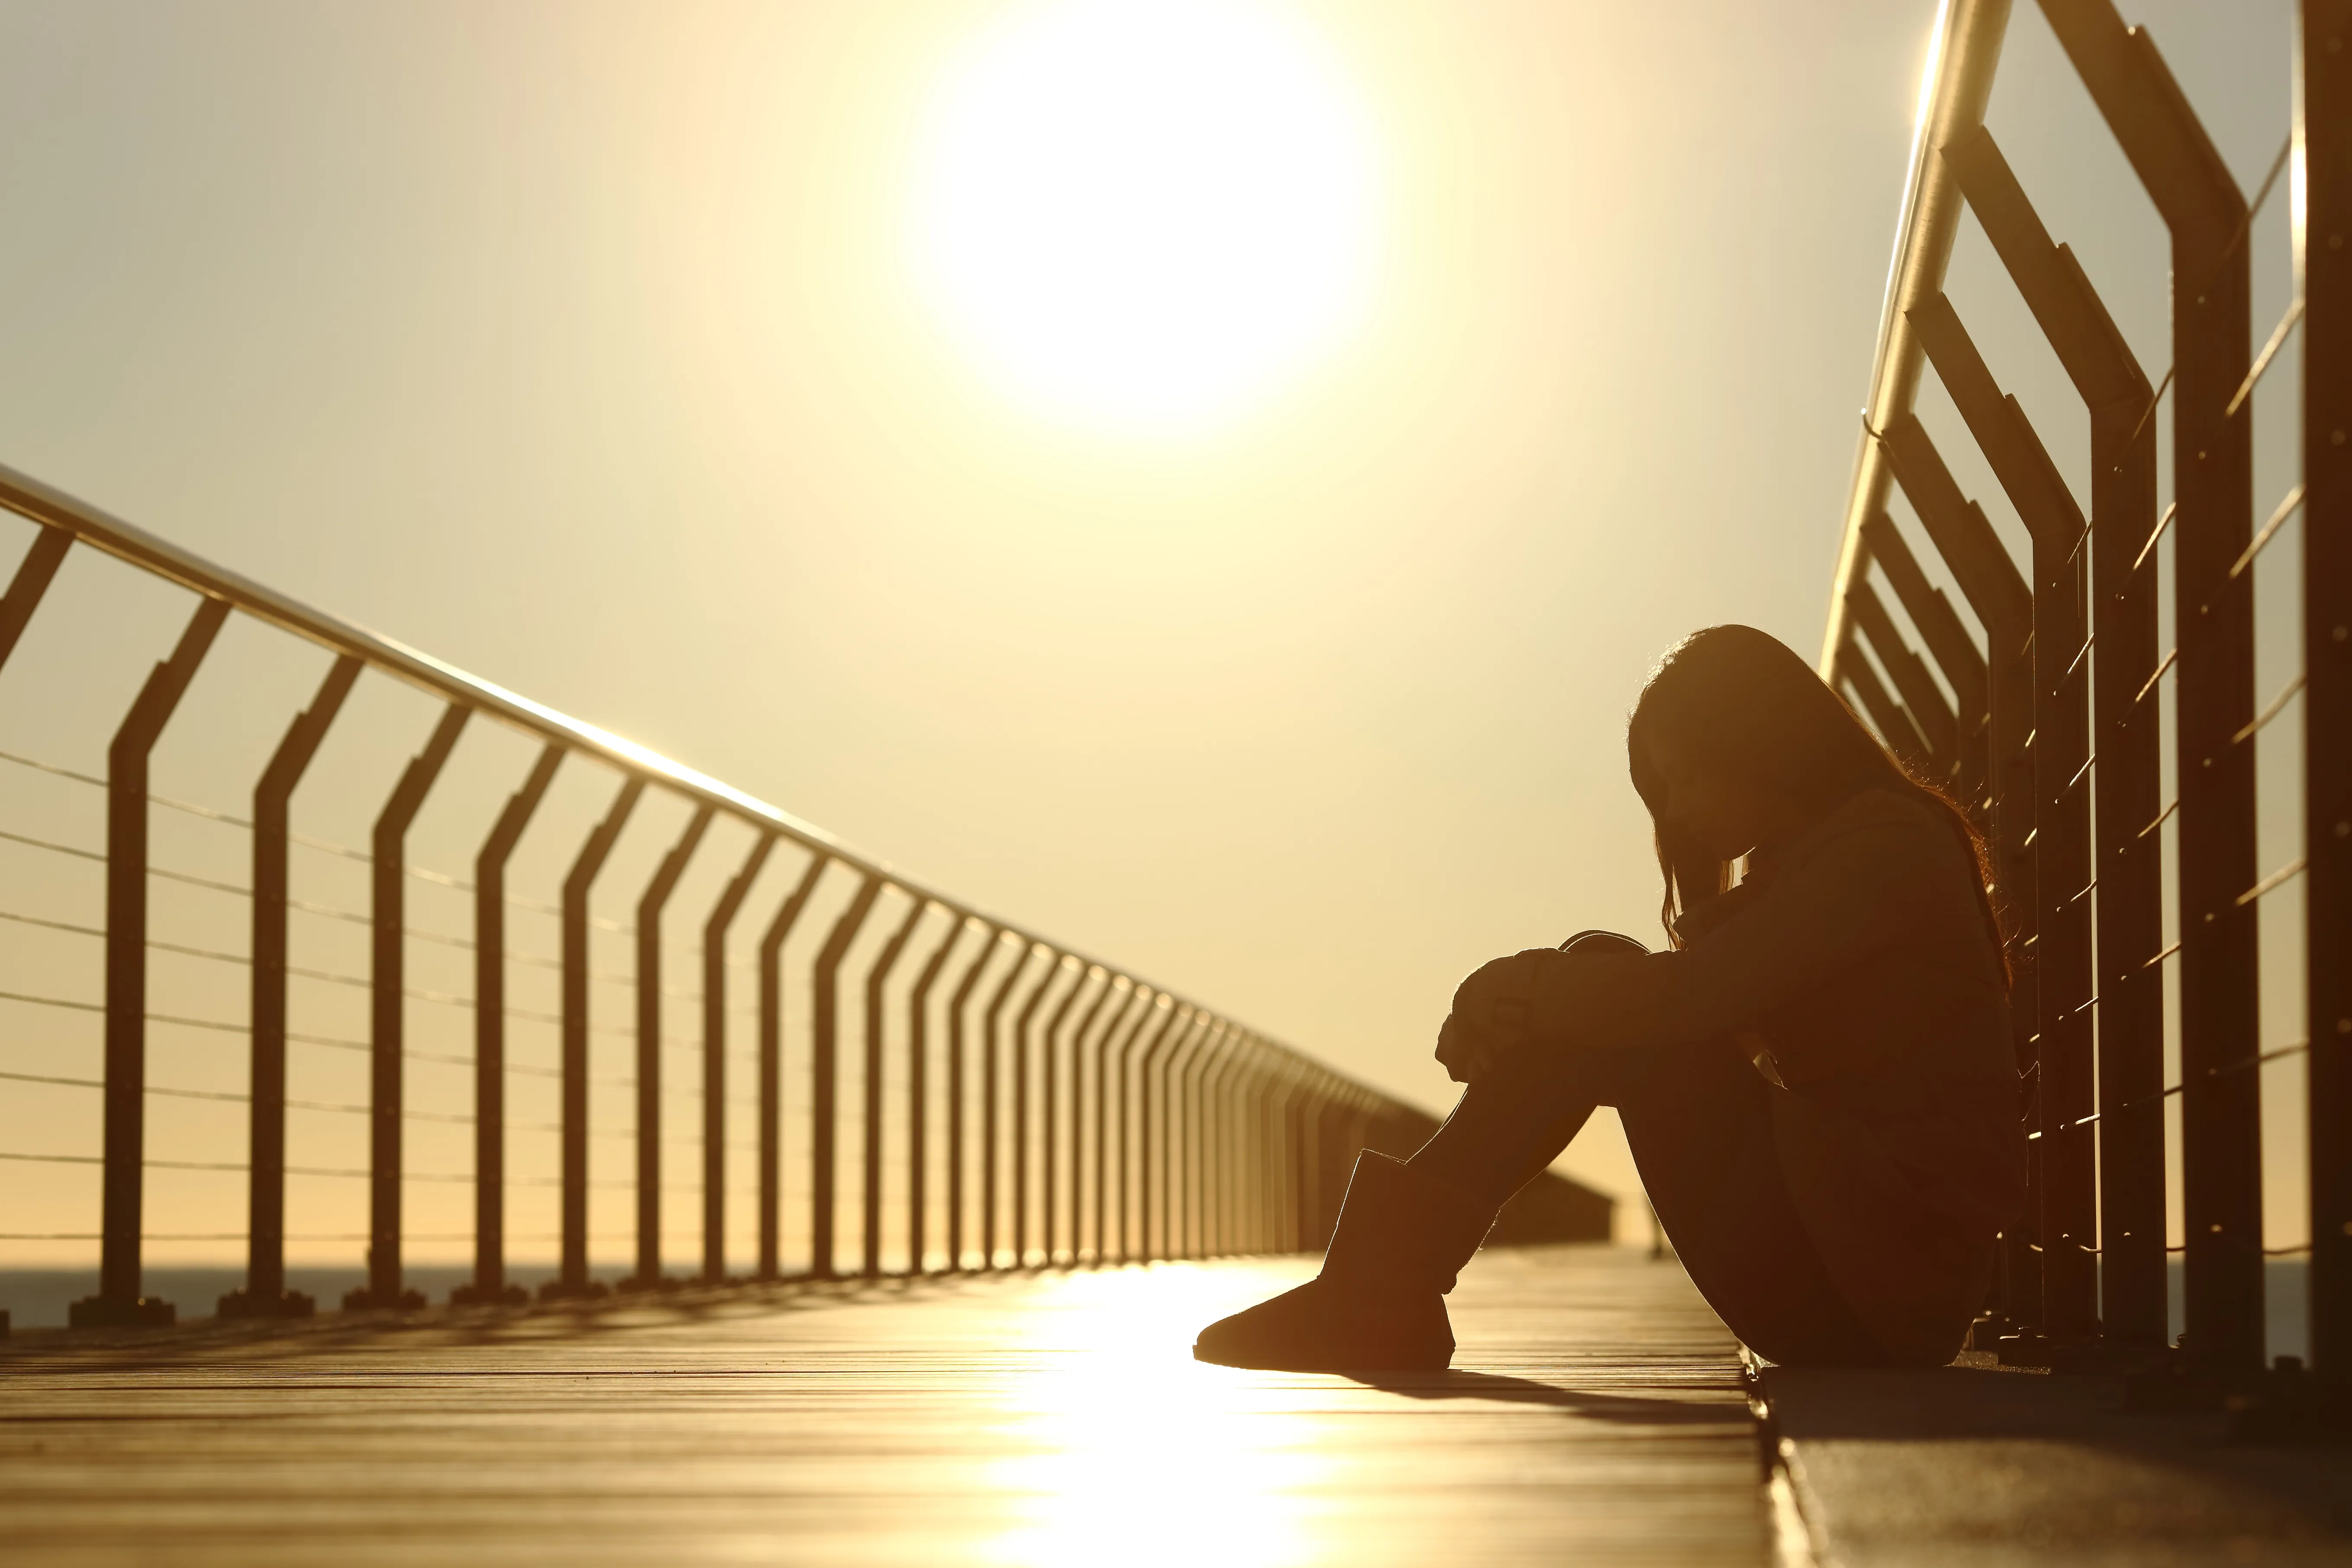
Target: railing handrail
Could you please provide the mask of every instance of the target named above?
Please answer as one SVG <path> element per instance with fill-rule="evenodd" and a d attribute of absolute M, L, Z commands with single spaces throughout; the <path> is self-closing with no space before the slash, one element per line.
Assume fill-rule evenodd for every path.
<path fill-rule="evenodd" d="M 15 1003 L 83 1008 L 104 1015 L 103 1153 L 73 1158 L 100 1166 L 100 1290 L 71 1308 L 74 1323 L 118 1327 L 172 1321 L 175 1307 L 143 1294 L 144 1179 L 152 1168 L 145 1133 L 148 1026 L 192 1022 L 148 1008 L 148 757 L 226 620 L 237 611 L 327 649 L 333 661 L 310 706 L 299 712 L 256 784 L 251 982 L 247 1162 L 199 1167 L 248 1172 L 246 1285 L 220 1299 L 225 1317 L 307 1316 L 316 1304 L 284 1285 L 286 1116 L 301 1106 L 285 1096 L 287 915 L 285 801 L 362 668 L 373 667 L 444 705 L 432 738 L 404 770 L 374 821 L 368 1040 L 368 1181 L 367 1282 L 344 1298 L 347 1310 L 421 1305 L 404 1279 L 407 1007 L 403 839 L 471 715 L 478 712 L 538 741 L 541 755 L 478 856 L 476 968 L 475 1011 L 475 1271 L 453 1301 L 516 1304 L 523 1296 L 507 1272 L 503 908 L 503 864 L 562 756 L 575 752 L 614 770 L 619 787 L 563 878 L 560 1091 L 559 1273 L 540 1292 L 548 1300 L 595 1296 L 590 1226 L 590 893 L 614 844 L 649 786 L 688 806 L 688 821 L 639 892 L 636 926 L 635 1267 L 620 1289 L 664 1288 L 663 1126 L 674 1099 L 661 1090 L 661 916 L 681 872 L 719 812 L 751 828 L 751 850 L 704 925 L 702 1279 L 726 1279 L 724 1111 L 711 1110 L 726 1058 L 724 929 L 774 844 L 788 841 L 809 858 L 760 938 L 758 1279 L 781 1279 L 784 1041 L 782 947 L 817 882 L 846 871 L 856 889 L 807 968 L 809 1274 L 835 1279 L 843 1144 L 841 971 L 886 889 L 906 897 L 894 938 L 865 963 L 861 1261 L 868 1278 L 883 1273 L 886 1026 L 875 1008 L 915 925 L 947 917 L 932 939 L 941 961 L 973 927 L 986 933 L 949 1009 L 946 1163 L 950 1271 L 961 1271 L 971 1150 L 961 1135 L 974 1089 L 981 1103 L 981 1268 L 996 1268 L 1003 1151 L 1011 1157 L 1014 1266 L 1027 1267 L 1032 1166 L 1042 1164 L 1047 1263 L 1057 1264 L 1063 1207 L 1074 1226 L 1066 1262 L 1080 1264 L 1087 1108 L 1080 1099 L 1089 1052 L 1096 1057 L 1095 1190 L 1106 1190 L 1107 1116 L 1119 1119 L 1123 1256 L 1129 1105 L 1101 1095 L 1105 1038 L 1065 1038 L 1063 1026 L 1082 991 L 1107 999 L 1120 984 L 1208 1030 L 1225 1068 L 1250 1059 L 1250 1095 L 1202 1099 L 1196 1059 L 1160 1132 L 1163 1206 L 1181 1173 L 1182 1253 L 1319 1237 L 1334 1217 L 1324 1172 L 1314 1177 L 1316 1212 L 1258 1223 L 1206 1205 L 1237 1203 L 1235 1181 L 1264 1196 L 1278 1157 L 1250 1140 L 1279 1136 L 1283 1165 L 1326 1153 L 1251 1115 L 1276 1076 L 1307 1079 L 1391 1148 L 1419 1141 L 1434 1119 L 1129 970 L 944 896 L 746 792 L 225 569 L 27 476 L 0 467 L 0 510 L 25 517 L 37 535 L 0 595 L 0 664 L 5 664 L 76 542 L 189 590 L 197 603 L 170 657 L 142 685 L 108 750 L 107 868 L 103 1004 L 10 994 Z M 967 1074 L 964 998 L 990 964 L 1003 971 L 984 1021 L 979 1078 Z M 910 1083 L 922 1081 L 934 964 L 904 999 Z M 910 1194 L 921 1192 L 938 1152 L 920 1133 L 925 1107 L 908 1105 L 904 1158 Z M 1005 1075 L 999 1016 L 1017 981 L 1028 983 Z M 922 1215 L 908 1214 L 907 1274 L 931 1272 Z M 1042 1056 L 1044 1081 L 1033 1127 L 1030 1067 Z M 1005 1094 L 1013 1109 L 1009 1149 L 997 1135 Z M 1211 1150 L 1248 1168 L 1201 1169 Z M 1058 996 L 1040 1038 L 1036 1015 Z M 1067 1100 L 1067 1151 L 1057 1112 Z M 1149 1088 L 1133 1114 L 1150 1119 Z"/>
<path fill-rule="evenodd" d="M 1965 205 L 1937 152 L 1958 133 L 1981 122 L 2001 51 L 2011 0 L 1941 0 L 1923 78 L 1921 98 L 1871 374 L 1869 398 L 1864 414 L 1819 669 L 1830 679 L 1847 627 L 1846 594 L 1866 567 L 1860 537 L 1864 521 L 1885 504 L 1892 477 L 1884 452 L 1872 435 L 1913 406 L 1920 379 L 1925 352 L 1908 320 L 1908 311 L 1941 290 Z"/>
<path fill-rule="evenodd" d="M 1181 996 L 1128 967 L 1092 955 L 935 890 L 883 860 L 865 856 L 828 831 L 721 781 L 621 736 L 500 687 L 412 647 L 262 584 L 4 464 L 0 464 L 0 507 L 40 524 L 64 531 L 85 543 L 341 654 L 349 654 L 417 687 L 486 711 L 531 733 L 603 760 L 624 772 L 655 779 L 692 801 L 710 805 L 940 908 L 961 921 L 979 921 L 1107 972 Z M 1297 1049 L 1266 1037 L 1267 1044 L 1286 1052 Z"/>
<path fill-rule="evenodd" d="M 2352 205 L 2352 93 L 2342 4 L 2305 0 L 2292 55 L 2289 134 L 2249 199 L 2147 30 L 2126 24 L 2114 0 L 2038 0 L 2061 54 L 2163 226 L 2168 265 L 2167 369 L 2144 364 L 2060 230 L 1984 121 L 2007 0 L 1946 0 L 1888 285 L 1820 669 L 1906 762 L 1974 813 L 1994 848 L 1990 889 L 2011 936 L 2014 1047 L 2031 1156 L 1979 1333 L 2011 1357 L 2099 1349 L 2138 1358 L 2174 1349 L 2235 1375 L 2262 1368 L 2270 1334 L 2265 1258 L 2305 1254 L 2310 1369 L 2339 1379 L 2352 1362 L 2352 1145 L 2344 1136 L 2352 1007 L 2336 956 L 2352 941 L 2352 709 L 2344 642 L 2352 605 L 2343 449 L 2352 386 L 2340 331 L 2352 293 L 2352 263 L 2334 240 Z M 1963 207 L 1985 240 L 2001 298 L 2021 305 L 2069 385 L 2054 405 L 2088 425 L 2087 462 L 2064 467 L 1968 325 L 1997 320 L 1972 277 L 1956 301 L 1945 283 Z M 2303 1058 L 2301 1165 L 2305 1215 L 2271 1214 L 2266 1133 L 2283 1111 L 2251 1067 Z M 2257 356 L 2252 227 L 2291 165 L 2293 298 Z M 2265 409 L 2263 427 L 2299 434 L 2293 483 L 2257 451 L 2253 392 L 2299 325 L 2301 384 Z M 2299 620 L 2301 668 L 2257 708 L 2258 629 Z M 2277 1044 L 2283 1016 L 2267 984 L 2272 954 L 2302 953 L 2302 1039 Z M 2254 737 L 2300 698 L 2302 752 L 2258 759 Z M 2302 774 L 2288 860 L 2269 841 L 2290 819 L 2263 786 L 2284 773 Z M 2255 558 L 2300 511 L 2301 557 L 2273 556 L 2258 594 Z M 1921 561 L 1940 564 L 1984 636 L 1978 640 Z M 1999 529 L 1969 489 L 1987 484 L 2012 526 Z M 2300 879 L 2301 911 L 2257 902 Z M 1946 401 L 1916 406 L 1928 366 Z M 2257 489 L 2278 498 L 2258 531 Z M 1984 468 L 1956 475 L 1946 450 Z"/>

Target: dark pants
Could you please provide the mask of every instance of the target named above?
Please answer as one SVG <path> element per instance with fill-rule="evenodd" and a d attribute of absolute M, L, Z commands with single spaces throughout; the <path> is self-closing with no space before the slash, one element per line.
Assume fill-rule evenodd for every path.
<path fill-rule="evenodd" d="M 1769 1096 L 1777 1092 L 1729 1040 L 1654 1049 L 1547 1048 L 1539 1043 L 1509 1057 L 1465 1092 L 1441 1130 L 1408 1162 L 1413 1168 L 1499 1205 L 1559 1156 L 1600 1104 L 1615 1105 L 1652 1205 L 1682 1263 L 1706 1300 L 1745 1344 L 1781 1364 L 1886 1364 L 1892 1360 L 1839 1293 L 1805 1232 L 1776 1153 Z M 1566 944 L 1569 952 L 1643 951 L 1628 938 L 1590 931 Z"/>

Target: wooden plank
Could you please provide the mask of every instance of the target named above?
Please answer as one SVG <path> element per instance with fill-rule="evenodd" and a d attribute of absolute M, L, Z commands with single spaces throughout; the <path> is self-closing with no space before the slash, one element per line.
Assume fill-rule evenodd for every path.
<path fill-rule="evenodd" d="M 2352 1540 L 2342 1500 L 2352 1493 L 2352 1450 L 2332 1442 L 2248 1441 L 2231 1434 L 2246 1420 L 2220 1396 L 2143 1409 L 2116 1377 L 2000 1367 L 1990 1352 L 1964 1352 L 1958 1364 L 1937 1370 L 1768 1369 L 1761 1378 L 1817 1562 L 1849 1568 L 2017 1568 L 2021 1565 L 2160 1564 L 2165 1568 L 2314 1568 L 2352 1561 Z"/>
<path fill-rule="evenodd" d="M 1188 1358 L 1196 1326 L 1307 1274 L 1307 1258 L 676 1297 L 609 1310 L 440 1315 L 398 1329 L 321 1321 L 295 1333 L 206 1327 L 147 1340 L 29 1333 L 0 1349 L 0 1529 L 11 1564 L 163 1560 L 179 1563 L 641 1563 L 1336 1564 L 1520 1561 L 1759 1565 L 1768 1556 L 1756 1444 L 1732 1341 L 1675 1266 L 1625 1248 L 1498 1249 L 1475 1262 L 1455 1295 L 1460 1371 L 1369 1384 L 1202 1366 Z"/>

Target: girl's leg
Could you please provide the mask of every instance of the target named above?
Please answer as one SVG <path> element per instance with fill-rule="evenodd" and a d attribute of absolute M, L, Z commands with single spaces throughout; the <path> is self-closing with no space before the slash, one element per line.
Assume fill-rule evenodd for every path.
<path fill-rule="evenodd" d="M 1497 1209 L 1563 1150 L 1600 1103 L 1619 1105 L 1637 1163 L 1662 1223 L 1702 1294 L 1744 1342 L 1775 1362 L 1882 1364 L 1887 1358 L 1837 1293 L 1805 1235 L 1782 1175 L 1772 1134 L 1768 1085 L 1724 1042 L 1665 1051 L 1533 1049 L 1517 1053 L 1465 1092 L 1443 1128 L 1404 1165 L 1368 1151 L 1362 1155 L 1318 1279 L 1203 1330 L 1195 1356 L 1233 1365 L 1297 1370 L 1444 1367 L 1454 1345 L 1442 1299 Z M 1629 939 L 1588 932 L 1569 945 L 1640 949 Z"/>
<path fill-rule="evenodd" d="M 1577 1135 L 1598 1105 L 1609 1099 L 1602 1065 L 1590 1058 L 1532 1050 L 1505 1063 L 1496 1071 L 1466 1088 L 1440 1130 L 1406 1162 L 1412 1170 L 1499 1206 L 1551 1163 Z"/>
<path fill-rule="evenodd" d="M 1599 1094 L 1589 1063 L 1549 1052 L 1522 1054 L 1504 1071 L 1467 1089 L 1444 1128 L 1409 1163 L 1363 1150 L 1350 1178 L 1320 1274 L 1312 1281 L 1206 1327 L 1193 1346 L 1196 1359 L 1232 1365 L 1300 1371 L 1441 1369 L 1449 1364 L 1454 1343 L 1443 1300 L 1462 1265 L 1475 1252 L 1504 1200 L 1550 1161 L 1589 1118 Z M 1582 941 L 1638 945 L 1590 933 Z"/>
<path fill-rule="evenodd" d="M 1443 1127 L 1408 1163 L 1413 1170 L 1498 1207 L 1563 1151 L 1599 1104 L 1616 1104 L 1651 1203 L 1694 1283 L 1739 1339 L 1769 1360 L 1791 1363 L 1874 1364 L 1891 1360 L 1838 1292 L 1806 1234 L 1781 1171 L 1773 1136 L 1769 1096 L 1776 1092 L 1727 1042 L 1709 1042 L 1663 1050 L 1528 1050 L 1467 1089 Z M 1569 944 L 1570 952 L 1606 942 L 1638 947 L 1628 940 L 1591 933 Z"/>
<path fill-rule="evenodd" d="M 1547 1050 L 1538 1046 L 1507 1058 L 1492 1074 L 1465 1089 L 1443 1127 L 1407 1162 L 1414 1170 L 1499 1205 L 1548 1166 L 1577 1135 L 1597 1105 L 1614 1101 L 1620 1075 L 1617 1053 Z M 1640 942 L 1611 932 L 1585 931 L 1561 945 L 1568 953 L 1645 952 Z"/>
<path fill-rule="evenodd" d="M 1785 1179 L 1775 1145 L 1769 1096 L 1778 1093 L 1727 1040 L 1657 1052 L 1630 1080 L 1619 1106 L 1627 1138 L 1659 1222 L 1699 1291 L 1745 1344 L 1768 1359 L 1783 1364 L 1886 1365 L 1893 1361 L 1838 1291 L 1808 1236 Z"/>

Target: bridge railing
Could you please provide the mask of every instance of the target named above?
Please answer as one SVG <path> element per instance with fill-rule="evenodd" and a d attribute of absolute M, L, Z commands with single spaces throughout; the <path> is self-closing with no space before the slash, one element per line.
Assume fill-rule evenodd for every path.
<path fill-rule="evenodd" d="M 144 1288 L 142 1247 L 243 1243 L 245 1282 L 218 1303 L 225 1316 L 305 1315 L 314 1304 L 288 1284 L 289 1249 L 364 1247 L 365 1274 L 345 1308 L 421 1306 L 404 1249 L 471 1246 L 459 1302 L 520 1302 L 516 1248 L 553 1249 L 547 1298 L 703 1281 L 1047 1267 L 1319 1247 L 1358 1147 L 1411 1148 L 1431 1119 L 1158 982 L 955 900 L 734 787 L 276 593 L 18 474 L 0 469 L 0 507 L 34 525 L 0 606 L 0 667 L 19 648 L 68 554 L 92 551 L 146 574 L 178 633 L 111 731 L 102 773 L 2 749 L 0 771 L 103 805 L 101 833 L 79 808 L 13 814 L 0 847 L 13 857 L 0 1075 L 16 1107 L 0 1129 L 0 1209 L 20 1220 L 0 1242 L 97 1246 L 99 1288 L 70 1314 L 84 1326 L 171 1321 L 174 1308 Z M 151 759 L 231 619 L 263 627 L 261 659 L 313 663 L 317 686 L 257 766 L 248 800 L 194 802 L 151 788 Z M 423 745 L 372 786 L 350 761 L 327 783 L 375 794 L 365 847 L 295 830 L 294 800 L 362 681 L 399 683 L 426 701 Z M 463 740 L 488 726 L 510 735 L 468 877 L 417 863 L 408 839 Z M 509 884 L 513 863 L 562 774 L 584 774 L 556 899 L 530 899 Z M 234 841 L 173 865 L 150 844 L 158 813 Z M 157 1105 L 226 1114 L 159 1156 L 146 1123 Z M 616 844 L 653 816 L 660 839 L 641 880 L 615 890 Z M 211 901 L 164 932 L 150 916 L 157 891 Z M 202 972 L 170 1001 L 150 991 L 158 961 Z M 341 1231 L 289 1224 L 289 1183 Z M 71 674 L 55 651 L 9 681 L 50 684 Z M 509 1218 L 526 1198 L 551 1223 L 525 1235 Z M 85 610 L 71 632 L 103 640 L 117 629 Z M 666 919 L 700 936 L 682 956 L 664 936 Z M 551 954 L 509 934 L 518 922 L 552 936 Z M 435 1230 L 417 1229 L 418 1194 L 434 1197 Z M 596 912 L 617 890 L 634 920 Z M 162 1194 L 179 1228 L 147 1222 Z M 450 919 L 414 919 L 412 892 Z"/>
<path fill-rule="evenodd" d="M 2352 4 L 2301 0 L 2294 36 L 2266 68 L 2280 85 L 2266 174 L 2242 186 L 2147 31 L 2126 26 L 2108 0 L 2039 0 L 2056 58 L 2003 122 L 1996 82 L 2021 47 L 2006 0 L 1946 0 L 1902 219 L 1821 667 L 1899 751 L 1971 805 L 1996 843 L 2000 900 L 2014 928 L 2018 1047 L 2033 1158 L 2031 1215 L 2010 1238 L 1988 1335 L 2026 1358 L 2084 1346 L 2157 1352 L 2171 1341 L 2213 1367 L 2261 1367 L 2267 1338 L 2304 1331 L 2317 1370 L 2352 1372 Z M 2142 267 L 2170 280 L 2166 302 L 2110 244 L 2128 225 L 2081 207 L 2136 184 L 2158 221 Z M 2072 143 L 2051 146 L 2049 104 L 2072 94 L 2096 110 Z M 2307 1258 L 2307 1301 L 2267 1300 Z M 2137 351 L 2126 297 L 2152 301 Z"/>

